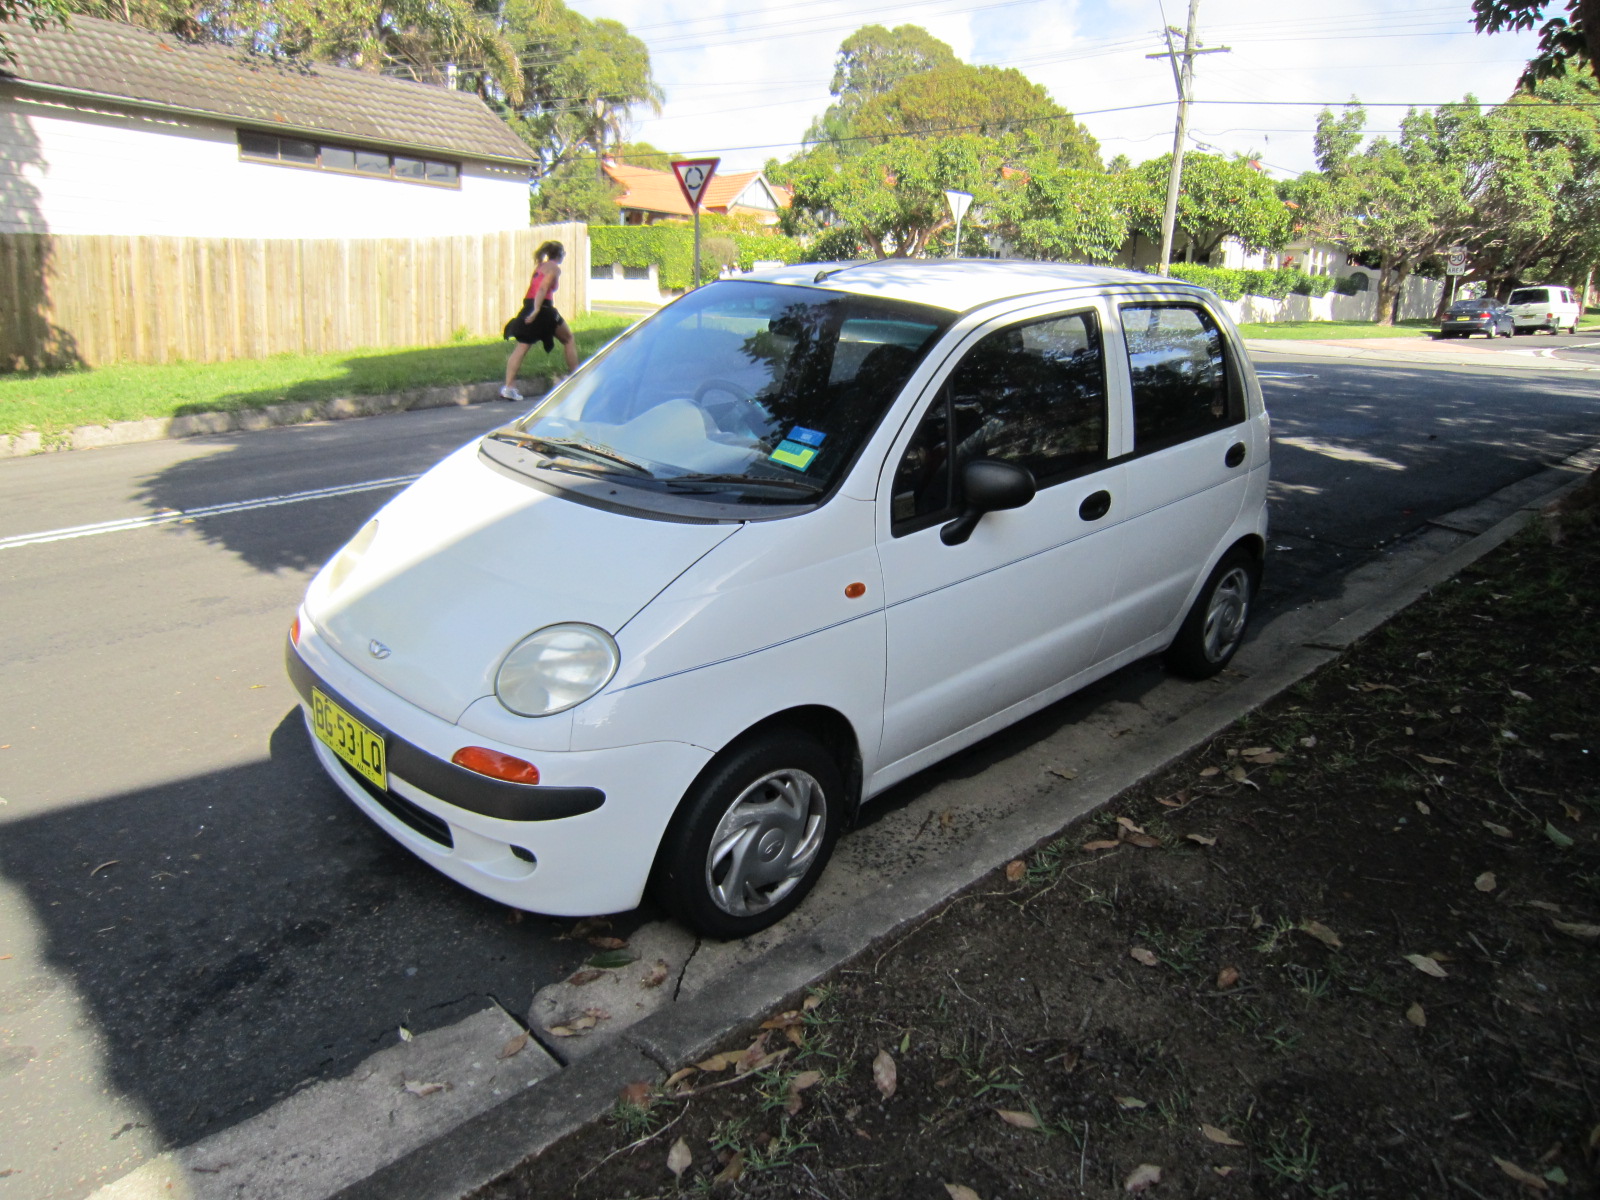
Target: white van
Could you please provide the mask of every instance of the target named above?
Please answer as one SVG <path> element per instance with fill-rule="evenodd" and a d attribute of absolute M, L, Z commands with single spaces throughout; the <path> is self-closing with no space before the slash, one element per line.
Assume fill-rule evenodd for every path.
<path fill-rule="evenodd" d="M 455 452 L 385 506 L 313 579 L 291 631 L 288 662 L 322 766 L 343 791 L 382 829 L 448 876 L 504 904 L 563 917 L 630 909 L 649 891 L 687 923 L 711 937 L 745 936 L 790 912 L 817 879 L 841 829 L 859 805 L 921 769 L 1134 660 L 1163 651 L 1173 669 L 1200 678 L 1220 671 L 1240 644 L 1266 547 L 1269 423 L 1252 365 L 1221 303 L 1199 287 L 1124 271 L 1023 261 L 892 261 L 784 268 L 696 289 L 618 338 L 528 413 Z"/>
<path fill-rule="evenodd" d="M 1516 334 L 1530 334 L 1539 329 L 1546 329 L 1553 335 L 1562 332 L 1574 333 L 1583 310 L 1575 293 L 1568 287 L 1557 285 L 1538 285 L 1519 288 L 1512 291 L 1506 302 L 1511 307 Z"/>

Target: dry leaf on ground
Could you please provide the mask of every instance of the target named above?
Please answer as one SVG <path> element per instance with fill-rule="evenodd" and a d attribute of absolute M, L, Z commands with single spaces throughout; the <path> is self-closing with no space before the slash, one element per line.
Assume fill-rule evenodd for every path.
<path fill-rule="evenodd" d="M 737 1063 L 744 1054 L 744 1050 L 720 1052 L 694 1065 L 701 1071 L 711 1073 L 720 1072 Z"/>
<path fill-rule="evenodd" d="M 625 939 L 609 936 L 591 936 L 586 939 L 589 945 L 602 950 L 618 950 L 626 948 L 628 943 Z"/>
<path fill-rule="evenodd" d="M 1207 847 L 1215 845 L 1217 841 L 1216 837 L 1197 833 L 1190 833 L 1186 835 L 1186 839 Z"/>
<path fill-rule="evenodd" d="M 734 1151 L 724 1166 L 713 1178 L 713 1184 L 734 1183 L 741 1179 L 744 1169 L 744 1158 L 741 1151 Z"/>
<path fill-rule="evenodd" d="M 1419 954 L 1407 954 L 1403 958 L 1418 970 L 1435 978 L 1447 978 L 1448 974 L 1445 970 L 1435 959 Z"/>
<path fill-rule="evenodd" d="M 605 972 L 599 969 L 585 969 L 576 972 L 567 978 L 566 983 L 572 986 L 582 986 L 595 981 L 604 976 Z"/>
<path fill-rule="evenodd" d="M 820 1082 L 823 1077 L 821 1071 L 809 1070 L 798 1074 L 791 1079 L 788 1086 L 785 1110 L 791 1115 L 798 1114 L 802 1107 L 801 1093 Z"/>
<path fill-rule="evenodd" d="M 1475 888 L 1482 892 L 1493 892 L 1498 884 L 1494 873 L 1487 871 L 1479 875 L 1474 882 Z"/>
<path fill-rule="evenodd" d="M 648 1081 L 637 1081 L 624 1086 L 619 1092 L 619 1100 L 624 1104 L 640 1108 L 646 1107 L 650 1097 L 652 1088 Z"/>
<path fill-rule="evenodd" d="M 1129 1193 L 1141 1193 L 1161 1180 L 1162 1174 L 1160 1167 L 1152 1164 L 1141 1164 L 1124 1181 L 1124 1190 Z"/>
<path fill-rule="evenodd" d="M 1548 1186 L 1543 1179 L 1515 1164 L 1497 1156 L 1492 1156 L 1494 1162 L 1506 1175 L 1524 1186 L 1539 1191 L 1548 1191 Z"/>
<path fill-rule="evenodd" d="M 1118 848 L 1122 843 L 1117 840 L 1108 840 L 1102 839 L 1088 842 L 1083 844 L 1082 850 L 1092 852 Z"/>
<path fill-rule="evenodd" d="M 945 1183 L 944 1185 L 950 1200 L 982 1200 L 972 1188 L 959 1184 Z"/>
<path fill-rule="evenodd" d="M 412 1080 L 406 1080 L 403 1085 L 404 1091 L 417 1096 L 422 1097 L 441 1091 L 449 1090 L 451 1086 L 448 1082 L 423 1082 Z"/>
<path fill-rule="evenodd" d="M 684 1171 L 692 1164 L 693 1156 L 685 1140 L 680 1137 L 673 1144 L 669 1151 L 666 1164 L 668 1169 L 676 1178 L 680 1179 Z"/>
<path fill-rule="evenodd" d="M 1132 1096 L 1113 1096 L 1113 1098 L 1120 1108 L 1127 1110 L 1136 1110 L 1148 1107 L 1147 1102 Z"/>
<path fill-rule="evenodd" d="M 1064 779 L 1069 780 L 1075 779 L 1078 773 L 1076 769 L 1052 767 L 1048 769 L 1054 774 Z"/>
<path fill-rule="evenodd" d="M 1433 765 L 1442 765 L 1459 766 L 1458 762 L 1446 758 L 1421 754 L 1416 755 L 1423 762 Z"/>
<path fill-rule="evenodd" d="M 1218 990 L 1227 990 L 1235 986 L 1240 978 L 1240 972 L 1234 966 L 1226 966 L 1220 970 L 1216 979 L 1216 986 Z"/>
<path fill-rule="evenodd" d="M 1159 957 L 1152 951 L 1147 948 L 1139 947 L 1129 949 L 1129 956 L 1147 967 L 1154 967 L 1159 965 Z"/>
<path fill-rule="evenodd" d="M 1221 768 L 1214 766 L 1209 766 L 1200 770 L 1199 775 L 1203 778 L 1207 778 L 1215 776 L 1221 773 Z"/>
<path fill-rule="evenodd" d="M 580 919 L 565 937 L 571 940 L 583 940 L 611 927 L 610 919 L 595 917 Z"/>
<path fill-rule="evenodd" d="M 1413 1003 L 1406 1011 L 1406 1017 L 1409 1022 L 1420 1028 L 1425 1027 L 1427 1023 L 1425 1011 L 1421 1003 Z"/>
<path fill-rule="evenodd" d="M 500 1050 L 497 1057 L 501 1059 L 508 1059 L 520 1053 L 526 1046 L 530 1037 L 529 1033 L 525 1031 L 508 1040 Z"/>
<path fill-rule="evenodd" d="M 645 988 L 653 988 L 661 986 L 666 980 L 670 972 L 669 964 L 664 960 L 658 959 L 654 965 L 640 979 L 640 985 Z"/>
<path fill-rule="evenodd" d="M 874 1060 L 872 1066 L 873 1080 L 884 1099 L 892 1099 L 897 1087 L 897 1069 L 894 1059 L 885 1050 L 880 1050 Z"/>
<path fill-rule="evenodd" d="M 1555 929 L 1570 936 L 1585 940 L 1594 940 L 1600 937 L 1600 925 L 1570 923 L 1552 919 L 1552 924 Z"/>
<path fill-rule="evenodd" d="M 1010 882 L 1016 882 L 1022 879 L 1026 871 L 1026 864 L 1021 860 L 1013 860 L 1006 865 L 1004 873 L 1006 879 Z"/>
<path fill-rule="evenodd" d="M 700 1070 L 695 1066 L 687 1066 L 671 1074 L 663 1085 L 663 1089 L 670 1091 L 676 1089 L 678 1085 Z"/>
<path fill-rule="evenodd" d="M 1508 827 L 1486 820 L 1482 822 L 1483 826 L 1496 836 L 1507 839 L 1513 838 L 1514 834 Z"/>
<path fill-rule="evenodd" d="M 1332 948 L 1342 948 L 1342 941 L 1334 931 L 1320 922 L 1311 920 L 1301 922 L 1299 929 Z"/>
<path fill-rule="evenodd" d="M 401 1026 L 398 1029 L 398 1035 L 403 1043 L 410 1043 L 414 1038 L 413 1034 L 407 1027 Z"/>
<path fill-rule="evenodd" d="M 1232 1147 L 1239 1147 L 1245 1145 L 1228 1133 L 1212 1125 L 1202 1123 L 1199 1128 L 1204 1137 L 1216 1144 Z"/>
<path fill-rule="evenodd" d="M 1036 1130 L 1040 1127 L 1037 1119 L 1029 1113 L 1015 1110 L 995 1109 L 996 1114 L 1005 1122 L 1017 1128 L 1027 1130 Z"/>

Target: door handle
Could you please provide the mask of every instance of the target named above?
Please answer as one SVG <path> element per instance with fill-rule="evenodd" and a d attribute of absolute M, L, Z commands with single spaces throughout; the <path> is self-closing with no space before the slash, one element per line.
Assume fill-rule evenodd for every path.
<path fill-rule="evenodd" d="M 1079 511 L 1081 518 L 1086 521 L 1095 521 L 1106 515 L 1111 506 L 1112 498 L 1108 491 L 1102 490 L 1091 494 L 1082 501 Z"/>
<path fill-rule="evenodd" d="M 1230 468 L 1237 467 L 1246 459 L 1247 449 L 1243 443 L 1235 443 L 1228 450 L 1225 456 L 1225 465 Z"/>

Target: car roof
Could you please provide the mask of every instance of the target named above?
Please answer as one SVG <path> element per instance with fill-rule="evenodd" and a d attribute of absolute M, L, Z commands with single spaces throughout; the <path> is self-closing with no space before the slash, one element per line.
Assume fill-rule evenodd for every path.
<path fill-rule="evenodd" d="M 756 272 L 740 278 L 785 284 L 812 286 L 841 292 L 917 303 L 963 312 L 998 300 L 1069 289 L 1135 291 L 1145 287 L 1194 292 L 1203 290 L 1182 281 L 1122 269 L 1013 259 L 949 259 L 919 260 L 890 258 L 884 260 L 802 264 Z"/>

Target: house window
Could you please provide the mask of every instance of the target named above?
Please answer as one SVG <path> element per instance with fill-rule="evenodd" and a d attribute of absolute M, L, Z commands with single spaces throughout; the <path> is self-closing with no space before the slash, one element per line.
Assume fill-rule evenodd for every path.
<path fill-rule="evenodd" d="M 427 160 L 369 149 L 328 144 L 240 129 L 238 136 L 239 156 L 247 161 L 271 162 L 364 176 L 451 187 L 459 187 L 459 164 Z"/>
<path fill-rule="evenodd" d="M 590 278 L 596 280 L 610 280 L 614 278 L 614 264 L 607 263 L 603 264 L 592 262 L 590 270 Z"/>
<path fill-rule="evenodd" d="M 650 276 L 650 270 L 649 266 L 636 267 L 623 265 L 622 275 L 625 280 L 648 280 Z"/>

